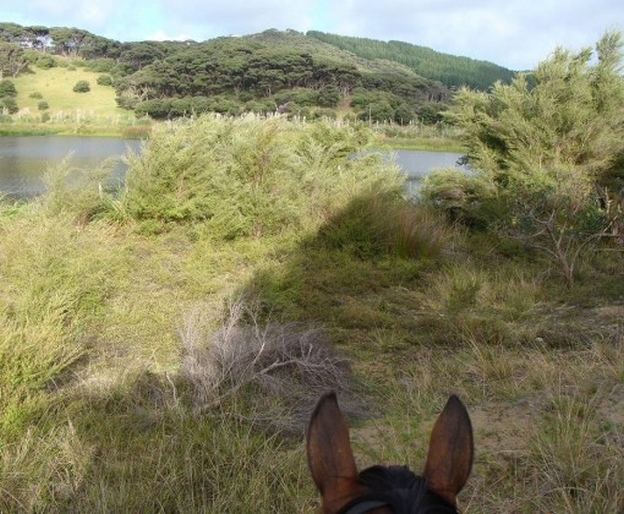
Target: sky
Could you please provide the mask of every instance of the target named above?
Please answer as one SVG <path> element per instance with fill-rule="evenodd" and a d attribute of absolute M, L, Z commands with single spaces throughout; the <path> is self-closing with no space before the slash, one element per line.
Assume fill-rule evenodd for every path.
<path fill-rule="evenodd" d="M 142 2 L 135 0 L 58 0 L 1 0 L 0 21 L 28 25 L 75 27 L 109 38 L 121 41 L 160 40 L 187 40 L 203 41 L 221 36 L 254 34 L 272 28 L 280 30 L 291 29 L 302 32 L 313 30 L 348 36 L 363 37 L 385 41 L 396 40 L 432 48 L 437 51 L 489 61 L 514 70 L 528 70 L 549 57 L 557 46 L 576 51 L 593 46 L 607 30 L 624 31 L 624 2 L 619 0 L 382 0 L 150 0 Z"/>

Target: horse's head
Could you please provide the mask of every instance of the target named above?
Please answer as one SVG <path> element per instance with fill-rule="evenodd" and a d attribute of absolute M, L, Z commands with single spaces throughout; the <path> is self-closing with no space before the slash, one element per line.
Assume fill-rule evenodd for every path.
<path fill-rule="evenodd" d="M 456 513 L 456 496 L 465 484 L 469 476 L 473 459 L 473 439 L 471 423 L 466 409 L 457 396 L 450 396 L 446 405 L 436 421 L 431 434 L 428 454 L 423 475 L 418 477 L 406 467 L 394 466 L 374 466 L 358 473 L 350 444 L 348 426 L 339 408 L 335 393 L 328 393 L 321 398 L 312 414 L 307 433 L 307 449 L 308 461 L 314 482 L 321 493 L 323 512 L 327 514 L 402 513 Z"/>

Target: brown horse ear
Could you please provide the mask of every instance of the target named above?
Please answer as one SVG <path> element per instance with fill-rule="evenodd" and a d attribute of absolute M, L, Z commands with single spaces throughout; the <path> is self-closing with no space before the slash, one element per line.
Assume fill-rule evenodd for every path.
<path fill-rule="evenodd" d="M 345 504 L 362 492 L 357 482 L 358 474 L 350 444 L 348 427 L 338 405 L 335 393 L 331 392 L 323 396 L 319 401 L 311 417 L 307 432 L 307 452 L 308 462 L 314 481 L 322 496 L 324 513 L 336 512 Z"/>
<path fill-rule="evenodd" d="M 427 459 L 423 475 L 427 482 L 428 487 L 451 504 L 456 505 L 456 496 L 466 483 L 470 474 L 473 460 L 473 436 L 471 423 L 467 410 L 457 396 L 452 395 L 436 421 L 432 431 Z"/>

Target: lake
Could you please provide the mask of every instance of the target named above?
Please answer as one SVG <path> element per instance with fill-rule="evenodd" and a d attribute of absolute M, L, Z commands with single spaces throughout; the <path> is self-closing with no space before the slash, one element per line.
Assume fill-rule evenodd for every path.
<path fill-rule="evenodd" d="M 433 170 L 439 168 L 449 168 L 454 167 L 462 170 L 467 171 L 466 167 L 457 163 L 465 154 L 450 152 L 418 151 L 417 150 L 395 150 L 392 154 L 394 155 L 395 161 L 407 175 L 407 180 L 405 186 L 408 196 L 415 196 L 422 183 L 422 179 Z"/>
<path fill-rule="evenodd" d="M 28 198 L 36 196 L 44 192 L 45 188 L 42 177 L 48 167 L 57 164 L 71 153 L 72 167 L 87 169 L 96 167 L 109 158 L 117 159 L 113 173 L 122 177 L 125 169 L 121 159 L 129 149 L 136 151 L 141 147 L 141 141 L 116 138 L 65 136 L 27 136 L 23 137 L 0 137 L 0 193 L 12 198 Z M 408 194 L 413 195 L 418 188 L 423 177 L 433 169 L 445 167 L 458 167 L 457 162 L 462 155 L 458 153 L 405 150 L 397 150 L 388 153 L 395 158 L 396 162 L 405 172 L 408 178 L 406 188 Z"/>
<path fill-rule="evenodd" d="M 113 168 L 113 173 L 122 175 L 125 170 L 121 158 L 129 148 L 137 150 L 142 142 L 138 140 L 128 140 L 119 138 L 64 136 L 26 136 L 22 137 L 0 137 L 0 193 L 13 198 L 29 198 L 45 192 L 45 188 L 42 178 L 45 172 L 49 167 L 59 163 L 71 153 L 71 165 L 76 168 L 87 169 L 97 167 L 110 157 L 118 159 Z"/>

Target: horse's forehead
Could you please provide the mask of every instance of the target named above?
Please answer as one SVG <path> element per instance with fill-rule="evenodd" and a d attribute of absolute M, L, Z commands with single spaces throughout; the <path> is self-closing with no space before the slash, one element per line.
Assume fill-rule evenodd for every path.
<path fill-rule="evenodd" d="M 348 514 L 357 514 L 361 512 L 369 514 L 383 514 L 392 512 L 396 514 L 406 513 L 413 514 L 428 511 L 433 507 L 436 512 L 457 513 L 456 509 L 436 494 L 428 489 L 425 479 L 404 466 L 373 466 L 362 471 L 359 476 L 361 482 L 369 488 L 370 494 L 365 497 L 372 508 L 363 510 L 356 508 L 355 510 L 347 509 Z M 375 499 L 384 498 L 385 505 L 372 505 Z M 355 505 L 366 506 L 356 500 Z"/>
<path fill-rule="evenodd" d="M 391 466 L 384 466 L 376 465 L 365 469 L 359 473 L 360 479 L 368 485 L 379 489 L 383 488 L 402 489 L 419 488 L 425 486 L 425 479 L 411 471 L 408 467 L 395 465 Z"/>

